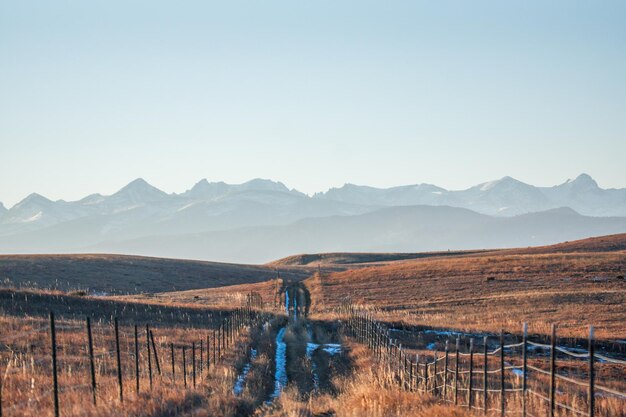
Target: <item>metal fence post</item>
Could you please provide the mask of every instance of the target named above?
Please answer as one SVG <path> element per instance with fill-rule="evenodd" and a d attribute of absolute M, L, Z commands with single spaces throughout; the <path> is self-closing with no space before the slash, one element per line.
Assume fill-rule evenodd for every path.
<path fill-rule="evenodd" d="M 57 363 L 57 352 L 56 337 L 55 324 L 54 313 L 50 311 L 50 330 L 51 338 L 52 360 L 53 391 L 54 411 L 55 417 L 59 417 L 59 409 L 58 386 Z"/>
<path fill-rule="evenodd" d="M 200 379 L 202 379 L 204 362 L 204 343 L 202 337 L 200 340 L 200 349 L 199 368 L 199 373 Z"/>
<path fill-rule="evenodd" d="M 523 342 L 522 346 L 523 352 L 523 368 L 522 375 L 523 373 L 522 390 L 522 417 L 526 417 L 527 413 L 527 375 L 528 377 L 527 370 L 527 350 L 528 328 L 527 323 L 523 323 Z"/>
<path fill-rule="evenodd" d="M 172 377 L 172 381 L 175 385 L 175 359 L 174 344 L 172 343 L 170 343 L 171 353 L 171 363 Z"/>
<path fill-rule="evenodd" d="M 500 392 L 500 396 L 501 416 L 504 417 L 505 413 L 505 381 L 504 358 L 504 330 L 502 329 L 500 333 Z"/>
<path fill-rule="evenodd" d="M 488 337 L 484 336 L 483 342 L 484 344 L 483 353 L 484 357 L 483 362 L 483 405 L 484 415 L 488 414 L 487 413 L 488 405 Z"/>
<path fill-rule="evenodd" d="M 594 417 L 595 413 L 595 380 L 594 357 L 595 353 L 594 338 L 594 330 L 593 326 L 590 326 L 589 333 L 589 339 L 588 343 L 589 353 L 589 378 L 588 407 L 589 407 L 588 411 L 589 417 Z"/>
<path fill-rule="evenodd" d="M 437 396 L 438 391 L 438 387 L 437 383 L 438 379 L 437 372 L 437 351 L 435 350 L 434 354 L 433 373 L 434 373 L 433 377 L 433 395 Z"/>
<path fill-rule="evenodd" d="M 195 347 L 195 342 L 196 341 L 192 342 L 192 375 L 193 387 L 196 388 L 196 366 Z"/>
<path fill-rule="evenodd" d="M 187 379 L 186 360 L 186 348 L 184 345 L 182 348 L 182 352 L 183 372 L 183 376 L 185 390 L 187 387 Z"/>
<path fill-rule="evenodd" d="M 123 381 L 121 361 L 120 343 L 119 338 L 119 333 L 118 320 L 116 316 L 114 319 L 114 324 L 116 344 L 117 368 L 118 379 L 119 393 L 120 402 L 123 402 Z"/>
<path fill-rule="evenodd" d="M 135 358 L 135 370 L 136 388 L 136 392 L 139 393 L 140 391 L 139 368 L 139 350 L 138 331 L 138 327 L 136 324 L 134 327 L 134 336 Z"/>
<path fill-rule="evenodd" d="M 445 349 L 444 370 L 444 376 L 443 395 L 443 399 L 446 400 L 447 394 L 448 377 L 448 373 L 449 349 L 449 341 L 450 340 L 446 339 L 445 344 Z"/>
<path fill-rule="evenodd" d="M 474 345 L 474 340 L 472 337 L 470 340 L 470 352 L 469 375 L 468 398 L 468 406 L 471 411 L 473 404 L 473 392 L 472 394 L 473 386 L 473 367 Z"/>
<path fill-rule="evenodd" d="M 458 383 L 459 361 L 459 354 L 460 344 L 460 340 L 457 336 L 456 341 L 455 363 L 454 390 L 454 404 L 458 406 Z"/>
<path fill-rule="evenodd" d="M 151 390 L 153 385 L 152 370 L 152 361 L 151 356 L 150 341 L 149 332 L 150 334 L 149 325 L 146 324 L 146 337 L 147 359 L 148 363 L 149 381 L 150 388 Z"/>
<path fill-rule="evenodd" d="M 550 369 L 550 417 L 554 417 L 555 413 L 555 405 L 556 383 L 556 328 L 555 324 L 552 324 L 551 333 L 551 346 Z"/>
<path fill-rule="evenodd" d="M 91 322 L 89 317 L 87 317 L 86 320 L 88 340 L 88 347 L 90 362 L 90 372 L 91 380 L 92 394 L 94 406 L 97 404 L 96 391 L 96 386 L 95 365 L 93 347 L 93 339 L 92 335 Z M 0 416 L 1 417 L 1 411 Z"/>
<path fill-rule="evenodd" d="M 153 331 L 151 329 L 150 331 L 150 338 L 152 345 L 154 356 L 155 366 L 156 364 L 157 369 L 157 373 L 162 376 L 161 372 L 160 363 L 156 346 L 154 339 Z"/>

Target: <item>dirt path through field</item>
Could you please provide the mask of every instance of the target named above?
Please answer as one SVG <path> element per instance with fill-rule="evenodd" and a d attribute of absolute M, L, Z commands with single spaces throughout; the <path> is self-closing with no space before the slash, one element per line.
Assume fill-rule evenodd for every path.
<path fill-rule="evenodd" d="M 321 322 L 308 319 L 311 302 L 310 292 L 302 283 L 295 283 L 290 285 L 286 285 L 283 290 L 284 310 L 287 315 L 288 319 L 276 334 L 275 339 L 274 361 L 275 365 L 274 380 L 274 389 L 268 403 L 274 403 L 281 395 L 285 389 L 295 390 L 298 397 L 305 401 L 314 395 L 325 393 L 332 393 L 336 391 L 332 381 L 334 376 L 348 373 L 350 369 L 349 362 L 342 341 L 341 333 L 338 324 L 333 322 Z"/>

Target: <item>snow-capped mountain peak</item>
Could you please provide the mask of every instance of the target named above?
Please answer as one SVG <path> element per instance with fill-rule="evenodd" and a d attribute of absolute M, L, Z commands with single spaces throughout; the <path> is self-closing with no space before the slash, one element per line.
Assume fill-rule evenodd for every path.
<path fill-rule="evenodd" d="M 240 185 L 240 189 L 248 191 L 252 190 L 255 191 L 274 191 L 289 192 L 289 189 L 281 182 L 277 182 L 267 179 L 256 178 L 246 182 Z"/>
<path fill-rule="evenodd" d="M 128 184 L 114 194 L 109 197 L 109 199 L 123 199 L 138 203 L 144 203 L 159 200 L 168 196 L 168 194 L 151 185 L 142 178 L 138 178 Z"/>
<path fill-rule="evenodd" d="M 596 181 L 592 177 L 587 174 L 583 173 L 578 176 L 574 180 L 568 179 L 563 185 L 570 187 L 575 187 L 581 189 L 598 189 L 599 187 Z"/>
<path fill-rule="evenodd" d="M 37 193 L 32 193 L 15 205 L 11 210 L 16 209 L 20 209 L 25 207 L 37 205 L 38 206 L 45 206 L 50 205 L 55 203 L 48 199 Z"/>
<path fill-rule="evenodd" d="M 474 188 L 478 188 L 482 191 L 488 191 L 498 189 L 504 189 L 513 190 L 517 188 L 521 189 L 522 188 L 533 187 L 529 185 L 513 178 L 509 176 L 506 176 L 501 179 L 487 182 L 480 184 Z"/>
<path fill-rule="evenodd" d="M 626 189 L 602 189 L 588 174 L 581 174 L 573 180 L 551 187 L 536 187 L 507 176 L 462 190 L 449 190 L 425 183 L 383 188 L 346 183 L 341 187 L 315 194 L 311 197 L 297 191 L 288 189 L 283 183 L 259 178 L 240 184 L 231 184 L 201 180 L 186 192 L 179 194 L 168 194 L 154 187 L 141 178 L 133 181 L 112 195 L 92 194 L 78 201 L 52 201 L 38 194 L 32 194 L 8 210 L 0 205 L 0 236 L 16 235 L 68 222 L 68 228 L 75 224 L 93 226 L 89 236 L 108 236 L 121 231 L 133 236 L 160 231 L 166 234 L 174 234 L 189 231 L 232 228 L 272 224 L 280 224 L 301 219 L 337 215 L 349 215 L 366 213 L 383 207 L 414 206 L 448 206 L 469 209 L 482 214 L 506 217 L 564 207 L 569 207 L 584 216 L 626 216 Z"/>

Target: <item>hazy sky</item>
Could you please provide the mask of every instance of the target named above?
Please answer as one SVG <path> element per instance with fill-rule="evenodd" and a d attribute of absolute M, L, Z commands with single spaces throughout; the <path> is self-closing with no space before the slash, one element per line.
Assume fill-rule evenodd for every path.
<path fill-rule="evenodd" d="M 201 178 L 239 182 L 255 177 L 272 178 L 309 193 L 349 182 L 381 186 L 427 182 L 455 189 L 507 175 L 538 185 L 552 185 L 587 171 L 604 187 L 626 187 L 626 2 L 622 1 L 340 1 L 336 0 L 260 1 L 44 1 L 0 0 L 0 201 L 10 206 L 34 190 L 51 198 L 77 199 L 91 192 L 112 193 L 138 176 L 166 191 L 184 191 Z"/>

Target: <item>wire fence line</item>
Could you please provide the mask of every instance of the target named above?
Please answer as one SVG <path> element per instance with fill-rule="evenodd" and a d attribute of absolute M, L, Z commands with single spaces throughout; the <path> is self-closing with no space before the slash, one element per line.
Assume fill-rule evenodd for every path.
<path fill-rule="evenodd" d="M 623 415 L 626 411 L 626 361 L 621 358 L 615 358 L 595 352 L 595 341 L 592 327 L 589 333 L 587 349 L 571 348 L 557 345 L 556 325 L 553 325 L 549 344 L 531 341 L 524 323 L 521 341 L 505 344 L 505 332 L 501 332 L 498 338 L 483 336 L 482 349 L 478 349 L 475 343 L 480 338 L 473 334 L 469 341 L 469 349 L 462 349 L 458 335 L 451 350 L 447 334 L 443 351 L 405 347 L 392 335 L 393 329 L 381 322 L 377 321 L 369 311 L 346 302 L 341 307 L 342 316 L 346 318 L 347 331 L 356 341 L 367 345 L 383 369 L 384 377 L 400 385 L 403 389 L 438 396 L 444 401 L 472 409 L 482 410 L 484 414 L 497 413 L 501 415 L 519 414 L 523 416 L 542 415 L 550 416 L 581 415 L 589 417 Z M 597 384 L 599 372 L 606 374 L 610 386 Z M 414 332 L 408 336 L 417 341 L 426 332 Z"/>
<path fill-rule="evenodd" d="M 63 399 L 72 392 L 85 392 L 85 399 L 96 407 L 111 400 L 111 392 L 117 392 L 118 401 L 123 404 L 127 393 L 150 392 L 155 381 L 165 382 L 173 389 L 190 389 L 195 387 L 238 341 L 243 329 L 261 323 L 264 314 L 248 306 L 232 310 L 214 323 L 212 328 L 185 328 L 179 327 L 167 328 L 167 334 L 159 336 L 160 328 L 153 328 L 149 323 L 145 328 L 120 321 L 114 316 L 112 322 L 98 321 L 98 330 L 94 329 L 92 321 L 87 317 L 82 321 L 59 321 L 51 311 L 48 326 L 35 326 L 30 330 L 0 334 L 0 343 L 6 346 L 5 352 L 0 352 L 0 416 L 23 416 L 26 409 L 49 410 L 55 417 L 59 417 L 64 407 L 70 409 L 76 405 Z"/>

